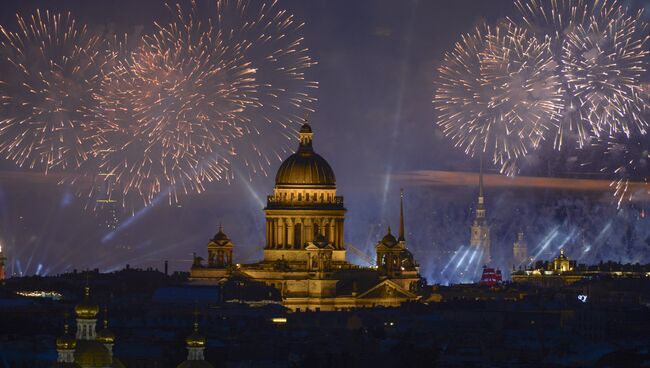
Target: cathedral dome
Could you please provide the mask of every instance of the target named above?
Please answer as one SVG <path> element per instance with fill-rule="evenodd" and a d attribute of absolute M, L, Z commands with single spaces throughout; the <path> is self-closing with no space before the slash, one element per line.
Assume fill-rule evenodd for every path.
<path fill-rule="evenodd" d="M 279 169 L 276 176 L 276 185 L 290 185 L 335 186 L 336 181 L 334 172 L 328 162 L 314 151 L 312 147 L 312 129 L 306 122 L 300 129 L 300 144 L 297 152 L 288 157 L 282 164 Z"/>

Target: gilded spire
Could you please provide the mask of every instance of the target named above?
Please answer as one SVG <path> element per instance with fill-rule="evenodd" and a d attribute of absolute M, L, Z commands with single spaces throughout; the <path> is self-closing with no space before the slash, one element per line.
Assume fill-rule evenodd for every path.
<path fill-rule="evenodd" d="M 480 161 L 479 181 L 479 202 L 482 203 L 483 201 L 484 195 L 483 172 L 483 157 L 481 154 Z"/>
<path fill-rule="evenodd" d="M 398 241 L 405 241 L 404 217 L 403 208 L 403 203 L 404 191 L 402 188 L 400 191 L 400 217 L 399 228 Z"/>

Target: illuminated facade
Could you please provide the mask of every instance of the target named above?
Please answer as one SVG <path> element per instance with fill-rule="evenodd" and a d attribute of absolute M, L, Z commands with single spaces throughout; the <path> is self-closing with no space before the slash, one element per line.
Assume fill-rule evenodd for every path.
<path fill-rule="evenodd" d="M 313 150 L 313 131 L 306 122 L 300 129 L 298 150 L 286 159 L 278 170 L 273 194 L 269 195 L 264 211 L 266 216 L 266 238 L 262 262 L 239 266 L 210 264 L 210 255 L 206 266 L 201 258 L 196 257 L 190 275 L 190 280 L 216 282 L 235 272 L 253 280 L 260 281 L 275 287 L 281 292 L 284 305 L 293 310 L 342 310 L 360 307 L 385 306 L 397 306 L 406 301 L 418 299 L 417 291 L 420 279 L 417 266 L 406 246 L 403 218 L 403 204 L 401 208 L 399 240 L 389 234 L 376 246 L 378 265 L 373 268 L 364 268 L 347 262 L 344 240 L 344 222 L 346 210 L 343 197 L 337 195 L 336 180 L 334 172 L 326 160 Z"/>
<path fill-rule="evenodd" d="M 594 276 L 596 273 L 585 271 L 576 271 L 576 261 L 571 261 L 564 253 L 564 249 L 560 249 L 560 254 L 551 261 L 543 263 L 539 262 L 535 267 L 527 268 L 523 270 L 513 270 L 511 277 L 514 282 L 528 283 L 537 284 L 543 286 L 556 286 L 570 284 Z"/>
<path fill-rule="evenodd" d="M 475 216 L 474 220 L 471 227 L 471 231 L 470 246 L 481 255 L 480 264 L 486 265 L 491 262 L 491 254 L 490 249 L 491 245 L 490 232 L 490 228 L 487 224 L 483 181 L 483 170 L 482 159 L 481 161 L 479 179 L 479 193 Z"/>

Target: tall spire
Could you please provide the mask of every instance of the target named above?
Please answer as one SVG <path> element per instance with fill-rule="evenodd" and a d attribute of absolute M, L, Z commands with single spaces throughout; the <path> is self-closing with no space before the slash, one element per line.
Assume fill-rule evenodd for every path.
<path fill-rule="evenodd" d="M 403 203 L 404 191 L 402 188 L 400 191 L 400 217 L 399 228 L 398 241 L 405 241 L 404 220 Z"/>
<path fill-rule="evenodd" d="M 481 155 L 480 160 L 479 182 L 479 203 L 481 203 L 483 202 L 484 194 L 484 190 L 483 185 L 484 187 L 483 180 L 483 155 Z"/>

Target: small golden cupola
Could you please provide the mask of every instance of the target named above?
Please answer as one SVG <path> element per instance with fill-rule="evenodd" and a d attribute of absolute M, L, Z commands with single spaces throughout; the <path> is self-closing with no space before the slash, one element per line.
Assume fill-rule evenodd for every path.
<path fill-rule="evenodd" d="M 115 342 L 115 336 L 113 332 L 108 328 L 108 310 L 105 306 L 104 313 L 103 328 L 98 332 L 96 340 L 101 343 L 112 353 L 112 349 Z"/>
<path fill-rule="evenodd" d="M 75 312 L 78 318 L 85 319 L 96 319 L 97 315 L 99 311 L 99 306 L 90 302 L 90 289 L 87 285 L 85 288 L 84 297 L 83 301 L 75 307 Z"/>
<path fill-rule="evenodd" d="M 69 326 L 66 320 L 64 327 L 64 334 L 56 340 L 56 348 L 58 355 L 56 364 L 51 367 L 79 367 L 79 365 L 74 364 L 74 352 L 77 346 L 77 341 L 69 332 Z"/>
<path fill-rule="evenodd" d="M 195 311 L 194 324 L 193 332 L 186 338 L 186 344 L 188 351 L 188 359 L 177 366 L 179 368 L 213 368 L 213 365 L 206 361 L 204 357 L 204 351 L 206 344 L 206 339 L 199 333 L 198 326 L 198 311 Z"/>

